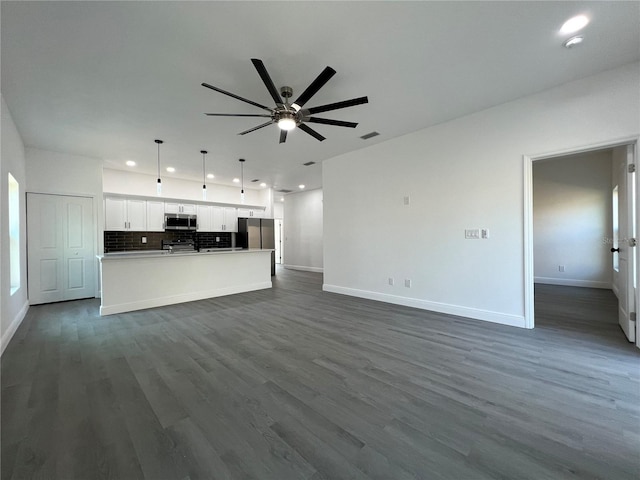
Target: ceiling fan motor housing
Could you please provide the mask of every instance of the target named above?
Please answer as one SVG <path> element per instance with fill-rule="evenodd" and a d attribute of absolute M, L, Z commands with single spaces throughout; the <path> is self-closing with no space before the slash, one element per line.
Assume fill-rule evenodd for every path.
<path fill-rule="evenodd" d="M 287 86 L 283 86 L 282 88 L 281 86 L 280 92 L 281 96 L 286 99 L 290 98 L 293 94 L 293 90 L 291 87 Z"/>

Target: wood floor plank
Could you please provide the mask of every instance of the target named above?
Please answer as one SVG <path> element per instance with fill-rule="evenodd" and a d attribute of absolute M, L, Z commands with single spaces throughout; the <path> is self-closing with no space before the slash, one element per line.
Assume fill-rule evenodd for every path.
<path fill-rule="evenodd" d="M 567 479 L 640 479 L 640 350 L 627 342 L 617 323 L 617 302 L 611 290 L 536 285 L 536 329 L 527 330 L 323 292 L 321 274 L 279 269 L 271 289 L 104 317 L 98 315 L 98 299 L 32 306 L 1 359 L 1 480 L 44 478 L 66 480 L 110 479 L 333 480 L 342 478 L 410 480 Z"/>

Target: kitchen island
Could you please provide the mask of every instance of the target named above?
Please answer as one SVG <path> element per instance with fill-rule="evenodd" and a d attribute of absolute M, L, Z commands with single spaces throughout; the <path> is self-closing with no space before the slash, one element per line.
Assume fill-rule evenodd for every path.
<path fill-rule="evenodd" d="M 219 251 L 205 252 L 174 253 L 170 254 L 159 251 L 150 253 L 138 252 L 118 252 L 98 256 L 100 263 L 101 293 L 100 315 L 107 315 L 221 296 L 268 288 L 272 288 L 271 275 L 271 249 L 223 249 Z"/>

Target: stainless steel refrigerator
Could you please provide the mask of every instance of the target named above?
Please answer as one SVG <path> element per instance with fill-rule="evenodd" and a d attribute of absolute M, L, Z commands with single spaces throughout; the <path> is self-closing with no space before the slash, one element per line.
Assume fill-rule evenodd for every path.
<path fill-rule="evenodd" d="M 247 218 L 238 218 L 238 231 L 236 241 L 237 246 L 244 248 L 250 248 L 272 249 L 271 258 L 271 275 L 275 275 L 275 242 L 274 219 Z"/>

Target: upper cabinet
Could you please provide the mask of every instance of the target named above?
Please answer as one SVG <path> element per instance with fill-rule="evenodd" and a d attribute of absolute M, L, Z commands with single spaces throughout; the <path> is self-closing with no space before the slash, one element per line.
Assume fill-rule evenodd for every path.
<path fill-rule="evenodd" d="M 196 214 L 197 210 L 196 205 L 194 204 L 183 203 L 165 202 L 165 213 Z"/>
<path fill-rule="evenodd" d="M 164 210 L 165 206 L 163 201 L 155 201 L 147 200 L 146 203 L 147 225 L 147 231 L 162 232 L 165 230 L 164 217 Z"/>
<path fill-rule="evenodd" d="M 257 209 L 253 209 L 239 208 L 238 211 L 238 218 L 264 218 L 264 210 Z"/>
<path fill-rule="evenodd" d="M 264 209 L 248 207 L 238 208 L 230 206 L 208 204 L 204 202 L 193 203 L 183 203 L 179 201 L 166 201 L 149 197 L 121 196 L 117 194 L 113 196 L 105 196 L 104 204 L 105 208 L 105 231 L 140 231 L 165 232 L 165 213 L 174 214 L 189 214 L 197 216 L 197 232 L 238 232 L 238 217 L 255 218 L 264 218 Z"/>
<path fill-rule="evenodd" d="M 147 231 L 146 216 L 146 201 L 144 200 L 106 197 L 105 202 L 105 230 L 116 231 Z"/>
<path fill-rule="evenodd" d="M 196 209 L 197 221 L 197 232 L 209 232 L 216 231 L 213 229 L 212 216 L 212 211 L 214 207 L 207 205 L 197 205 Z"/>

